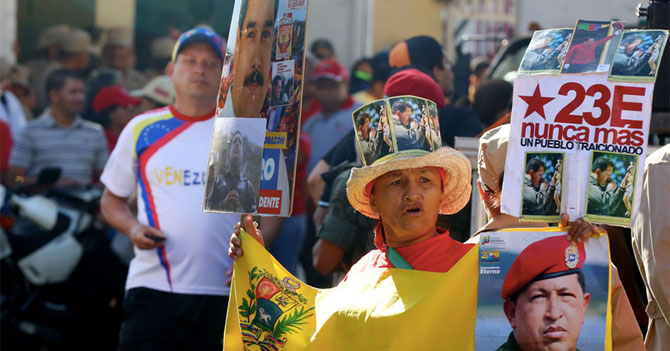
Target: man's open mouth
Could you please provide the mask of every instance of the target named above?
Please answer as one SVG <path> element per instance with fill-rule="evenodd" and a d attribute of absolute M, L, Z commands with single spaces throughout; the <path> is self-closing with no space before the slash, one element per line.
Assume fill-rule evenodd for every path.
<path fill-rule="evenodd" d="M 406 206 L 403 210 L 403 215 L 412 216 L 420 216 L 423 212 L 422 205 L 420 204 L 415 204 L 417 205 L 412 205 Z"/>

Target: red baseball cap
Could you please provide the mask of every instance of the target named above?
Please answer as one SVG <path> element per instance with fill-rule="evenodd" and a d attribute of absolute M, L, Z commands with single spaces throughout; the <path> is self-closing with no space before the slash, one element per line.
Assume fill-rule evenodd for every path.
<path fill-rule="evenodd" d="M 387 81 L 384 88 L 384 95 L 388 97 L 407 95 L 412 95 L 433 101 L 440 109 L 446 106 L 446 100 L 442 91 L 437 83 L 428 75 L 417 69 L 406 69 L 393 74 Z"/>
<path fill-rule="evenodd" d="M 586 258 L 586 253 L 583 242 L 578 244 L 574 244 L 567 240 L 565 235 L 560 235 L 543 239 L 533 243 L 524 249 L 517 257 L 509 269 L 504 281 L 502 288 L 502 299 L 508 299 L 529 284 L 536 281 L 553 278 L 580 272 Z"/>
<path fill-rule="evenodd" d="M 133 97 L 121 86 L 109 86 L 101 89 L 94 98 L 92 106 L 95 113 L 99 113 L 112 106 L 136 106 L 140 105 L 142 101 L 141 98 Z"/>
<path fill-rule="evenodd" d="M 312 79 L 316 80 L 320 78 L 325 78 L 340 82 L 347 80 L 349 77 L 347 69 L 336 60 L 334 59 L 328 58 L 322 60 L 316 65 Z"/>

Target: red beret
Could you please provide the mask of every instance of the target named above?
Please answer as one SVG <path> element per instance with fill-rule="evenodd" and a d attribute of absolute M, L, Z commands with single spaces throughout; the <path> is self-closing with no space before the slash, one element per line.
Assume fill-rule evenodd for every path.
<path fill-rule="evenodd" d="M 502 289 L 502 298 L 507 299 L 519 291 L 532 282 L 580 272 L 586 258 L 586 254 L 583 243 L 573 244 L 567 240 L 565 235 L 560 235 L 543 239 L 533 243 L 524 249 L 517 257 L 511 266 L 505 278 Z"/>
<path fill-rule="evenodd" d="M 388 97 L 407 95 L 412 95 L 433 101 L 439 108 L 443 108 L 447 104 L 444 95 L 438 84 L 428 75 L 417 69 L 406 69 L 393 74 L 387 81 L 384 88 L 384 95 Z"/>

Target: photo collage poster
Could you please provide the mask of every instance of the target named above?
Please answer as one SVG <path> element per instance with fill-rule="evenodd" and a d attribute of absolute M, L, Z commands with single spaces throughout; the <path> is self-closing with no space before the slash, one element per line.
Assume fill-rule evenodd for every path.
<path fill-rule="evenodd" d="M 227 195 L 218 193 L 226 190 L 215 183 L 208 183 L 203 207 L 207 212 L 248 213 L 263 215 L 291 216 L 300 127 L 308 0 L 280 0 L 272 1 L 250 0 L 236 0 L 227 45 L 217 103 L 215 130 L 212 138 L 224 135 L 216 130 L 222 128 L 229 129 L 228 125 L 243 125 L 232 120 L 239 119 L 254 120 L 243 122 L 254 126 L 247 132 L 258 135 L 248 136 L 250 140 L 263 139 L 261 160 L 256 164 L 249 164 L 253 159 L 245 159 L 245 167 L 259 170 L 250 174 L 253 179 L 240 176 L 240 182 L 249 182 L 256 190 L 253 211 L 230 210 L 231 206 L 222 206 L 220 199 Z M 215 178 L 215 173 L 225 172 L 227 165 L 223 163 L 228 157 L 216 157 L 222 151 L 214 149 L 228 143 L 213 141 L 208 166 L 208 181 Z"/>
<path fill-rule="evenodd" d="M 653 91 L 661 53 L 667 40 L 667 31 L 659 30 L 629 31 L 623 29 L 623 23 L 579 20 L 574 30 L 552 29 L 536 32 L 523 58 L 518 75 L 515 80 L 510 135 L 502 194 L 501 212 L 519 217 L 524 221 L 559 222 L 561 213 L 567 213 L 572 218 L 584 217 L 593 222 L 630 227 L 635 217 L 640 198 L 638 190 L 641 186 L 641 167 L 644 163 L 650 122 Z M 628 64 L 622 68 L 620 61 Z"/>

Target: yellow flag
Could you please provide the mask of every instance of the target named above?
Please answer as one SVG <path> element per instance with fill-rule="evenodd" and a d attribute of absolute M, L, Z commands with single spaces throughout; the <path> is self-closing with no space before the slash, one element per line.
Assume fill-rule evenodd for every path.
<path fill-rule="evenodd" d="M 447 273 L 438 273 L 399 269 L 372 269 L 362 273 L 349 275 L 346 281 L 332 289 L 316 289 L 300 281 L 283 268 L 269 253 L 248 234 L 243 232 L 241 236 L 244 255 L 235 263 L 224 338 L 224 350 L 417 350 L 474 350 L 474 331 L 477 302 L 478 258 L 476 245 Z"/>

